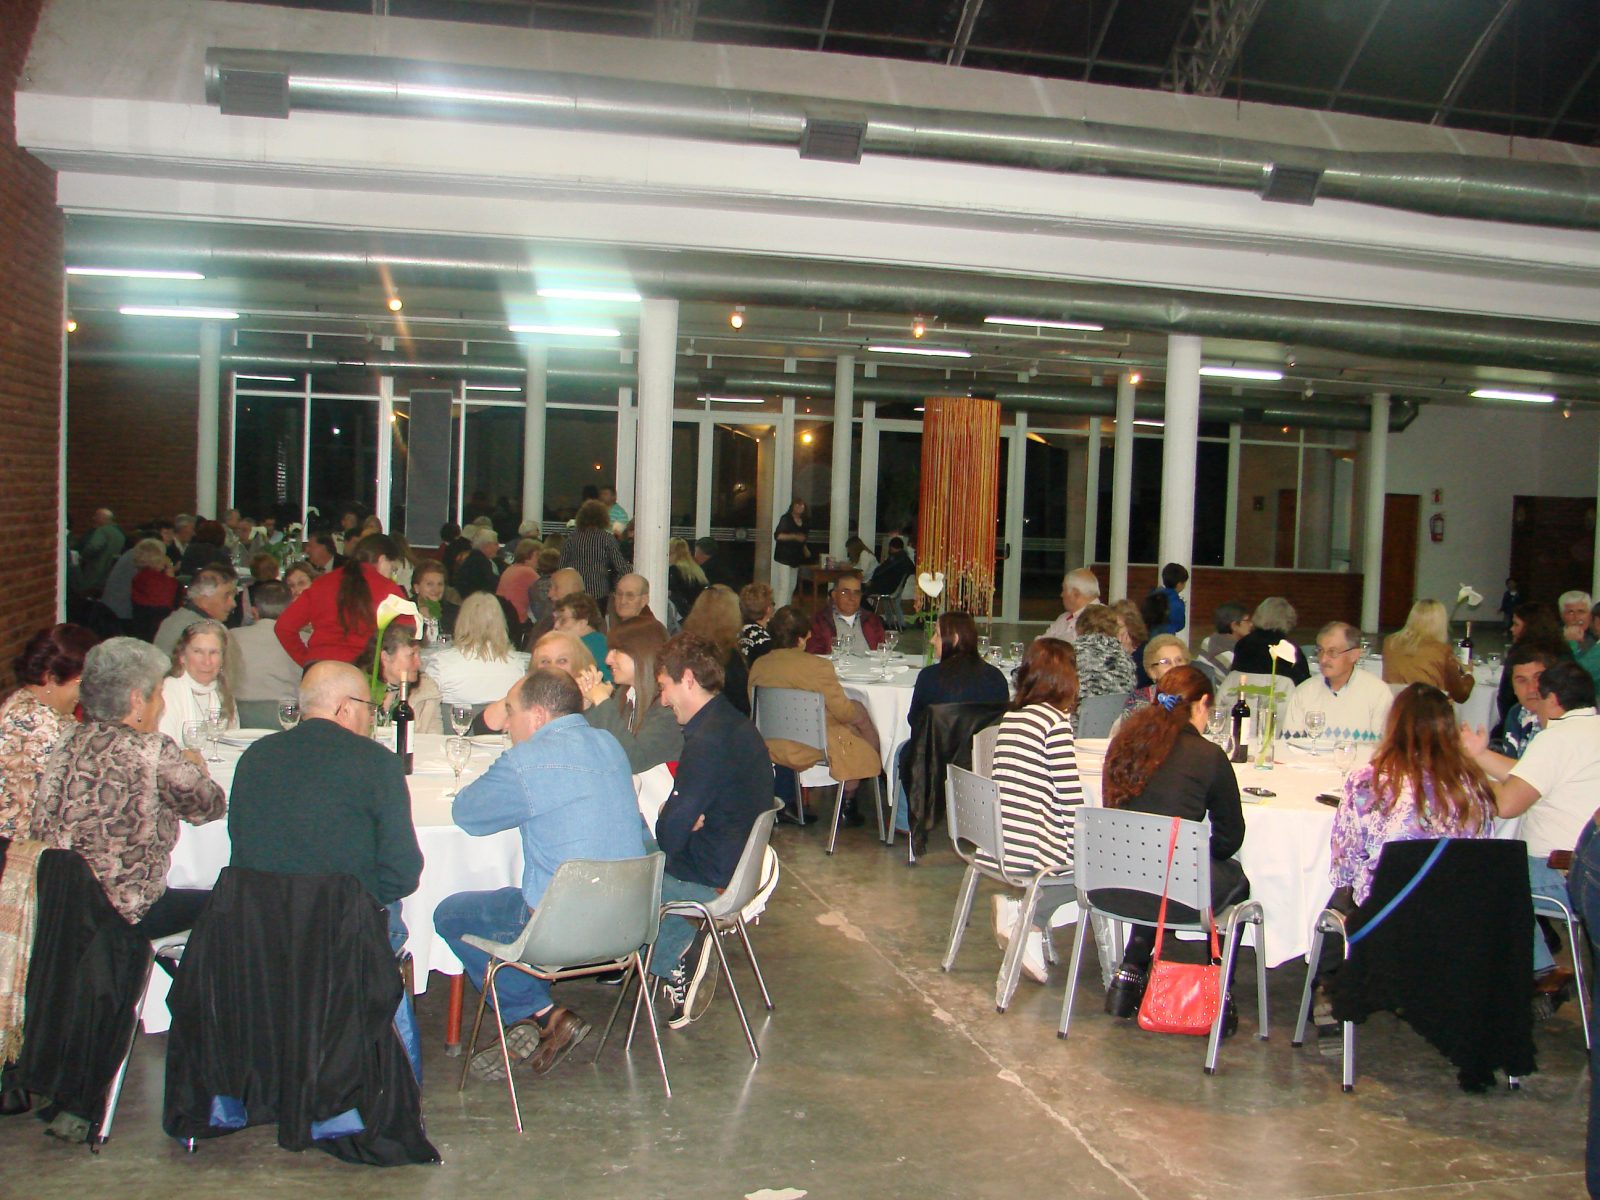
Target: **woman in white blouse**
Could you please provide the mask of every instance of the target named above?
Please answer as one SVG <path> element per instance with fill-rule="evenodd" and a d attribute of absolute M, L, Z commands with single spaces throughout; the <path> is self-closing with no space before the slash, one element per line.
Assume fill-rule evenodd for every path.
<path fill-rule="evenodd" d="M 436 653 L 425 665 L 426 674 L 438 685 L 442 704 L 482 705 L 503 698 L 514 684 L 527 673 L 529 656 L 511 649 L 508 632 L 499 598 L 492 592 L 480 592 L 467 597 L 455 620 L 453 645 Z"/>
<path fill-rule="evenodd" d="M 238 728 L 238 716 L 226 675 L 227 632 L 221 622 L 203 619 L 187 627 L 174 648 L 171 674 L 163 681 L 164 711 L 157 729 L 184 747 L 184 725 L 220 717 L 222 728 Z"/>

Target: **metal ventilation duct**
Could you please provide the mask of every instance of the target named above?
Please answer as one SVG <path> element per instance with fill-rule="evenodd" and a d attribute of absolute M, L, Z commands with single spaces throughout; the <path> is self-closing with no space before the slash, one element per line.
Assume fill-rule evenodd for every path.
<path fill-rule="evenodd" d="M 417 359 L 375 349 L 359 356 L 307 349 L 256 351 L 225 347 L 220 355 L 223 368 L 237 372 L 272 370 L 321 373 L 367 372 L 397 376 L 460 379 L 467 382 L 523 383 L 527 372 L 522 358 L 436 355 Z M 1203 420 L 1292 425 L 1296 427 L 1364 431 L 1370 429 L 1370 409 L 1364 404 L 1225 395 L 1202 392 L 1201 416 Z M 701 393 L 709 389 L 743 394 L 802 394 L 832 396 L 834 377 L 821 375 L 702 372 L 679 368 L 674 379 L 679 391 Z M 1115 389 L 1001 386 L 981 389 L 1007 409 L 1091 416 L 1115 416 Z M 96 349 L 70 352 L 69 366 L 198 366 L 198 351 Z M 915 401 L 950 390 L 948 382 L 932 376 L 925 380 L 856 379 L 852 392 L 858 400 Z M 578 385 L 637 386 L 637 372 L 624 368 L 550 365 L 546 374 L 552 394 Z M 1417 401 L 1397 399 L 1391 403 L 1390 430 L 1405 430 L 1420 412 Z M 1136 400 L 1137 417 L 1161 418 L 1165 406 L 1159 398 Z"/>
<path fill-rule="evenodd" d="M 1111 328 L 1313 346 L 1366 356 L 1592 374 L 1600 373 L 1600 325 L 1179 291 L 1135 286 L 1087 284 L 879 264 L 612 246 L 535 245 L 519 240 L 416 235 L 380 235 L 263 226 L 211 225 L 75 216 L 68 220 L 67 262 L 132 266 L 191 267 L 212 276 L 237 274 L 311 282 L 338 281 L 365 283 L 387 276 L 399 283 L 531 289 L 534 273 L 613 274 L 643 294 L 687 300 L 801 307 L 827 311 L 934 311 L 951 320 L 976 322 L 995 312 L 1019 312 L 1046 318 L 1097 322 Z"/>
<path fill-rule="evenodd" d="M 514 70 L 386 58 L 215 48 L 206 53 L 205 79 L 207 103 L 223 103 L 225 73 L 238 69 L 283 75 L 291 110 L 505 123 L 800 148 L 814 119 L 860 122 L 863 154 L 1005 166 L 1047 172 L 1096 174 L 1204 185 L 1277 195 L 1286 171 L 1317 178 L 1316 196 L 1438 215 L 1579 229 L 1600 229 L 1600 169 L 1459 155 L 1321 150 L 1262 141 L 1058 118 L 965 112 L 876 103 L 842 104 L 801 96 L 550 72 Z"/>

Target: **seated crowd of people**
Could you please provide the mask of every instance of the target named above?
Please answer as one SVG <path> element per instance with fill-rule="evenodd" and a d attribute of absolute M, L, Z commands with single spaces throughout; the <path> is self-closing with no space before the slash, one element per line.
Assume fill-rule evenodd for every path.
<path fill-rule="evenodd" d="M 315 535 L 279 580 L 263 567 L 242 596 L 229 537 L 248 553 L 265 531 L 235 513 L 233 525 L 184 519 L 120 552 L 108 511 L 80 552 L 90 593 L 117 624 L 106 630 L 68 623 L 38 632 L 13 665 L 20 686 L 0 705 L 0 838 L 78 851 L 118 911 L 144 938 L 189 929 L 208 895 L 165 885 L 180 825 L 228 819 L 233 865 L 269 872 L 353 875 L 386 912 L 393 949 L 406 942 L 400 902 L 415 891 L 423 866 L 400 760 L 368 736 L 404 686 L 420 733 L 444 733 L 443 709 L 470 707 L 480 728 L 506 732 L 512 747 L 454 797 L 453 820 L 472 836 L 518 830 L 524 855 L 521 884 L 448 897 L 432 920 L 477 985 L 489 960 L 470 938 L 515 941 L 563 861 L 667 855 L 663 900 L 708 900 L 729 883 L 752 825 L 774 805 L 774 766 L 801 773 L 823 759 L 821 749 L 762 738 L 750 716 L 756 688 L 804 689 L 823 699 L 827 763 L 854 824 L 857 785 L 880 777 L 884 743 L 901 744 L 909 730 L 881 730 L 842 686 L 829 653 L 869 653 L 885 643 L 885 620 L 863 604 L 910 561 L 900 537 L 879 564 L 842 575 L 814 614 L 759 581 L 734 590 L 711 541 L 670 547 L 669 596 L 657 598 L 620 550 L 612 500 L 583 503 L 570 536 L 522 537 L 503 564 L 500 537 L 489 523 L 443 530 L 440 558 L 420 557 L 369 519 L 343 540 Z M 1360 667 L 1365 645 L 1355 625 L 1331 621 L 1316 632 L 1316 670 L 1292 637 L 1298 614 L 1284 597 L 1217 605 L 1212 630 L 1196 644 L 1186 605 L 1187 572 L 1171 564 L 1145 599 L 1104 604 L 1094 572 L 1074 569 L 1062 580 L 1063 613 L 1028 646 L 1010 679 L 982 656 L 972 615 L 945 611 L 933 627 L 932 661 L 916 676 L 908 722 L 912 731 L 936 704 L 1003 705 L 992 758 L 1010 871 L 1072 867 L 1074 812 L 1085 800 L 1074 747 L 1078 707 L 1091 696 L 1127 697 L 1104 761 L 1104 805 L 1211 822 L 1211 897 L 1218 910 L 1250 895 L 1238 857 L 1247 828 L 1236 775 L 1221 745 L 1206 736 L 1212 713 L 1240 677 L 1263 674 L 1284 680 L 1283 728 L 1301 730 L 1314 710 L 1342 737 L 1373 742 L 1371 761 L 1350 773 L 1332 827 L 1332 905 L 1360 905 L 1383 844 L 1422 837 L 1491 837 L 1496 819 L 1520 818 L 1534 892 L 1568 898 L 1549 854 L 1588 846 L 1600 766 L 1594 671 L 1600 667 L 1600 611 L 1581 593 L 1511 611 L 1500 720 L 1490 729 L 1462 728 L 1453 709 L 1475 686 L 1453 655 L 1444 606 L 1424 599 L 1383 646 L 1382 675 Z M 508 1061 L 544 1075 L 586 1038 L 590 1025 L 533 975 L 506 973 L 497 987 Z M 670 1028 L 690 1024 L 705 1010 L 716 978 L 706 932 L 682 916 L 664 921 L 650 961 Z M 241 705 L 295 699 L 299 724 L 245 748 L 226 798 L 200 753 L 205 728 L 239 726 Z M 1150 931 L 1136 928 L 1106 990 L 1106 1011 L 1132 1017 L 1150 971 Z M 673 764 L 672 790 L 652 827 L 641 816 L 633 777 Z M 1534 966 L 1547 996 L 1565 982 L 1537 928 Z M 419 615 L 378 627 L 377 609 L 390 596 L 412 601 Z M 495 1079 L 505 1070 L 498 1043 L 471 1060 L 474 1075 Z M 1022 958 L 1025 972 L 1043 982 L 1045 960 L 1035 932 Z M 129 602 L 110 594 L 121 570 Z"/>

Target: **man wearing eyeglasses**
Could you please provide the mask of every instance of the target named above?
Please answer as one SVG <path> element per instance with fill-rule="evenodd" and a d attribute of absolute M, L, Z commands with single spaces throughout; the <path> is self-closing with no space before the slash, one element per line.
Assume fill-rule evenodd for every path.
<path fill-rule="evenodd" d="M 812 654 L 827 654 L 837 647 L 851 653 L 864 654 L 879 647 L 885 638 L 885 628 L 881 619 L 873 613 L 862 609 L 863 583 L 859 573 L 841 576 L 834 584 L 829 605 L 819 610 L 814 617 L 805 649 Z"/>
<path fill-rule="evenodd" d="M 228 822 L 233 866 L 281 874 L 352 874 L 378 902 L 390 908 L 390 942 L 398 952 L 407 937 L 398 902 L 416 890 L 423 862 L 412 818 L 409 792 L 399 757 L 370 738 L 375 710 L 364 674 L 349 664 L 325 660 L 308 668 L 298 687 L 302 721 L 291 730 L 255 741 L 238 760 L 230 795 Z"/>
<path fill-rule="evenodd" d="M 1358 669 L 1362 654 L 1360 630 L 1344 622 L 1331 622 L 1320 630 L 1317 639 L 1320 676 L 1315 675 L 1294 689 L 1284 713 L 1284 732 L 1293 735 L 1306 733 L 1306 714 L 1318 710 L 1326 715 L 1326 735 L 1333 740 L 1375 741 L 1382 735 L 1394 695 L 1378 674 Z"/>

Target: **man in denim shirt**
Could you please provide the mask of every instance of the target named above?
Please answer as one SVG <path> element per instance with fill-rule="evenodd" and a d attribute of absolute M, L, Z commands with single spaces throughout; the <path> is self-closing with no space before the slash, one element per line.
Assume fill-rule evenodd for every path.
<path fill-rule="evenodd" d="M 524 862 L 522 887 L 454 894 L 436 907 L 433 923 L 476 984 L 484 978 L 490 957 L 463 941 L 468 934 L 500 942 L 512 942 L 526 924 L 561 863 L 575 859 L 619 860 L 644 855 L 644 830 L 626 757 L 616 739 L 583 720 L 581 692 L 567 672 L 547 668 L 532 672 L 507 695 L 511 747 L 480 778 L 462 790 L 453 805 L 453 819 L 465 831 L 478 837 L 514 828 L 520 829 Z M 496 978 L 507 1047 L 513 1063 L 527 1061 L 536 1074 L 547 1073 L 587 1035 L 590 1027 L 577 1014 L 552 1002 L 549 982 L 509 970 Z M 493 1047 L 474 1056 L 471 1069 L 482 1079 L 503 1077 L 499 1048 Z"/>

